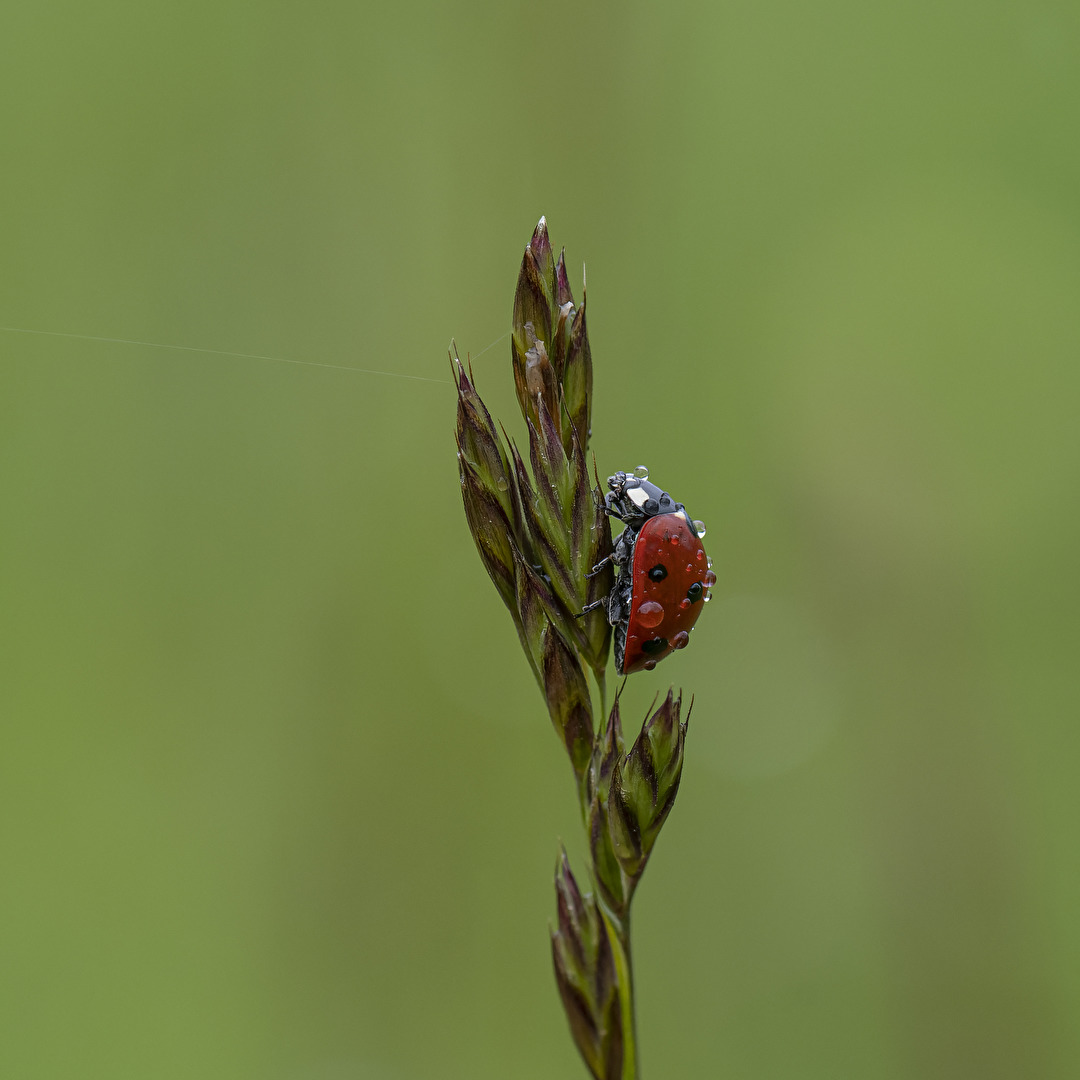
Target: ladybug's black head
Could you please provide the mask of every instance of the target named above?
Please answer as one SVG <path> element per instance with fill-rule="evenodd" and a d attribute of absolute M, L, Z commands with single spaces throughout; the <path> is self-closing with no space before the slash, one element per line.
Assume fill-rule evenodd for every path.
<path fill-rule="evenodd" d="M 607 500 L 610 508 L 618 511 L 619 516 L 628 522 L 640 521 L 662 514 L 675 513 L 683 509 L 682 504 L 675 503 L 667 493 L 647 480 L 647 470 L 639 466 L 635 476 L 620 471 L 608 479 L 608 485 L 611 492 Z"/>

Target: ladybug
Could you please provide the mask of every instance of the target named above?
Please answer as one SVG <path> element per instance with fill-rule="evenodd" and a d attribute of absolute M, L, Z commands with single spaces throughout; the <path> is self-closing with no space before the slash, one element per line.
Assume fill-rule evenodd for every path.
<path fill-rule="evenodd" d="M 582 614 L 605 606 L 609 623 L 613 626 L 616 669 L 619 675 L 652 669 L 675 649 L 683 649 L 716 580 L 703 546 L 704 523 L 690 519 L 683 506 L 648 480 L 648 470 L 641 466 L 631 474 L 621 471 L 609 478 L 604 504 L 608 514 L 624 522 L 625 528 L 615 542 L 613 553 L 595 567 L 589 577 L 596 575 L 610 561 L 619 571 L 610 595 L 587 606 Z"/>

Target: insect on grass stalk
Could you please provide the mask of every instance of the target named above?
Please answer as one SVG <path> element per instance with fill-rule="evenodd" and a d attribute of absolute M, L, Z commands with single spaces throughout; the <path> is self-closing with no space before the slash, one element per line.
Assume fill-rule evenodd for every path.
<path fill-rule="evenodd" d="M 595 1080 L 639 1080 L 630 931 L 630 905 L 654 844 L 675 799 L 681 777 L 687 722 L 680 720 L 681 698 L 671 693 L 648 716 L 628 749 L 624 741 L 618 691 L 607 710 L 605 673 L 612 648 L 611 596 L 617 585 L 613 561 L 623 567 L 637 531 L 628 525 L 617 546 L 613 541 L 609 514 L 626 517 L 636 502 L 616 503 L 603 493 L 595 467 L 588 468 L 593 379 L 584 294 L 579 307 L 573 299 L 562 254 L 555 258 L 542 217 L 524 251 L 513 302 L 511 361 L 514 384 L 527 434 L 525 453 L 495 423 L 476 389 L 472 374 L 453 353 L 451 360 L 457 391 L 456 453 L 466 518 L 482 562 L 512 618 L 520 642 L 572 767 L 587 837 L 589 891 L 581 891 L 562 849 L 555 870 L 557 917 L 550 931 L 556 982 L 575 1044 Z M 670 542 L 695 555 L 698 522 L 690 523 L 680 504 L 671 504 Z M 640 502 L 648 493 L 620 472 L 608 487 Z M 656 657 L 681 646 L 679 636 L 646 640 Z M 620 638 L 615 652 L 619 670 L 635 670 Z M 672 624 L 691 626 L 698 613 L 674 613 Z M 596 713 L 587 675 L 591 671 L 600 702 Z M 692 603 L 708 595 L 699 580 Z M 706 566 L 686 565 L 700 579 Z M 643 652 L 638 666 L 656 666 Z"/>

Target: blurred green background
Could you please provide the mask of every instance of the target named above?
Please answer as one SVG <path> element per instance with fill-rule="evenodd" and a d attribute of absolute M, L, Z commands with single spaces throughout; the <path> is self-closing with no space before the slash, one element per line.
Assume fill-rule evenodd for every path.
<path fill-rule="evenodd" d="M 0 81 L 0 325 L 257 354 L 421 376 L 434 382 L 108 342 L 0 331 L 0 844 L 0 1076 L 385 1080 L 583 1077 L 554 989 L 547 935 L 557 838 L 582 853 L 570 776 L 511 627 L 467 535 L 457 485 L 446 347 L 454 335 L 492 409 L 519 431 L 504 340 L 517 266 L 542 212 L 578 293 L 586 260 L 596 385 L 593 444 L 602 474 L 641 463 L 706 523 L 720 584 L 690 648 L 626 688 L 630 723 L 670 681 L 697 695 L 682 792 L 634 907 L 641 1043 L 647 1078 L 1069 1078 L 1080 1075 L 1080 861 L 1077 849 L 1080 260 L 1080 14 L 1075 4 L 273 4 L 5 4 Z"/>

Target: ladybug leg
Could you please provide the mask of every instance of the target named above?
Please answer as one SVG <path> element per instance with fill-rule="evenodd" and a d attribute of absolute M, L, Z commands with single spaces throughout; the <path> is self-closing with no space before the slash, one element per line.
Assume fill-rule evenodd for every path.
<path fill-rule="evenodd" d="M 593 578 L 603 570 L 609 563 L 613 563 L 614 559 L 613 555 L 608 555 L 592 568 L 591 572 L 587 573 L 584 575 L 587 580 Z"/>
<path fill-rule="evenodd" d="M 613 505 L 616 499 L 614 492 L 608 492 L 604 497 L 604 507 L 607 514 L 621 521 L 624 519 L 618 509 Z"/>
<path fill-rule="evenodd" d="M 616 539 L 612 553 L 601 560 L 592 568 L 591 572 L 585 574 L 585 579 L 590 579 L 598 574 L 609 564 L 619 568 L 625 567 L 633 547 L 627 540 L 627 532 L 625 531 Z"/>
<path fill-rule="evenodd" d="M 575 614 L 574 618 L 580 618 L 593 611 L 607 606 L 607 597 L 605 597 L 587 605 L 579 612 Z"/>

